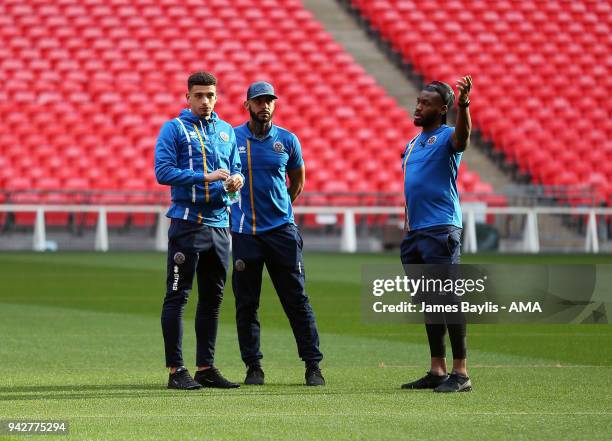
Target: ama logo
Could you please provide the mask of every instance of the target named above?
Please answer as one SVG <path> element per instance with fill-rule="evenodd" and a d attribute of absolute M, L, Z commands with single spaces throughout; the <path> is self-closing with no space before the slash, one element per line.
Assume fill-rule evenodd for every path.
<path fill-rule="evenodd" d="M 512 302 L 509 308 L 509 312 L 527 312 L 531 313 L 533 312 L 537 312 L 541 313 L 542 311 L 541 307 L 539 302 Z"/>

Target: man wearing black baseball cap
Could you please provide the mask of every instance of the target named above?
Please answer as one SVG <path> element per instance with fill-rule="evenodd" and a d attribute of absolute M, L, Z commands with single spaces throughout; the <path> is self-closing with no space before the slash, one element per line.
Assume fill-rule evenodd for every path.
<path fill-rule="evenodd" d="M 231 226 L 233 243 L 233 287 L 236 303 L 236 315 L 239 343 L 242 359 L 247 367 L 245 385 L 264 385 L 264 373 L 261 366 L 260 329 L 257 312 L 259 305 L 263 268 L 265 264 L 291 326 L 297 345 L 299 355 L 306 365 L 305 379 L 308 386 L 321 386 L 326 384 L 318 364 L 324 358 L 319 349 L 319 338 L 314 314 L 305 290 L 305 278 L 302 254 L 303 241 L 292 212 L 292 204 L 302 191 L 305 179 L 305 168 L 300 143 L 296 135 L 272 123 L 277 97 L 272 84 L 262 81 L 251 84 L 248 89 L 244 107 L 249 111 L 250 121 L 235 128 L 238 150 L 242 161 L 242 172 L 245 177 L 245 186 L 241 189 L 240 203 L 233 205 L 231 212 Z M 288 175 L 290 186 L 285 184 Z"/>
<path fill-rule="evenodd" d="M 251 100 L 256 98 L 265 96 L 274 99 L 272 100 L 277 100 L 278 98 L 275 94 L 274 88 L 270 83 L 262 81 L 258 81 L 251 84 L 247 91 L 247 101 Z"/>

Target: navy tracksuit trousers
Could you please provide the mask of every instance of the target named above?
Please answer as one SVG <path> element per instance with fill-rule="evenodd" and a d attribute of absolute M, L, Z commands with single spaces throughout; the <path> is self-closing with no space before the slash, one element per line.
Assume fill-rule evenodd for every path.
<path fill-rule="evenodd" d="M 460 260 L 461 237 L 462 229 L 451 225 L 441 225 L 408 232 L 401 244 L 401 261 L 408 274 L 410 264 L 439 264 L 436 274 L 440 275 L 440 271 L 444 272 L 447 277 L 454 274 L 453 265 L 459 264 Z M 445 334 L 448 329 L 454 359 L 465 359 L 467 354 L 465 317 L 463 313 L 424 313 L 425 325 L 429 343 L 431 357 L 444 358 L 446 354 L 445 341 Z"/>
<path fill-rule="evenodd" d="M 183 322 L 183 311 L 192 288 L 194 275 L 198 276 L 198 301 L 195 320 L 196 344 L 196 366 L 213 366 L 220 307 L 229 264 L 230 237 L 228 228 L 218 228 L 179 219 L 172 219 L 168 234 L 167 279 L 167 288 L 162 310 L 161 321 L 165 347 L 166 367 L 178 367 L 184 365 L 182 350 Z"/>
<path fill-rule="evenodd" d="M 303 241 L 298 229 L 294 224 L 287 224 L 275 229 L 255 235 L 232 233 L 232 251 L 234 265 L 232 279 L 233 291 L 235 296 L 237 329 L 242 360 L 247 365 L 258 364 L 263 355 L 260 349 L 260 325 L 257 312 L 260 298 L 263 268 L 265 264 L 283 308 L 289 320 L 297 345 L 300 358 L 307 363 L 320 361 L 323 357 L 319 349 L 319 338 L 314 314 L 305 291 L 305 275 L 302 254 Z"/>

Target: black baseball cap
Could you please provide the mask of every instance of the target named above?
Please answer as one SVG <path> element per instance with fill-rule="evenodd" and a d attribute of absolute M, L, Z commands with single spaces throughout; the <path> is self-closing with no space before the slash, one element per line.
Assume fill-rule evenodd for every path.
<path fill-rule="evenodd" d="M 251 84 L 247 91 L 247 101 L 257 97 L 262 96 L 271 96 L 275 99 L 279 99 L 275 94 L 274 87 L 270 83 L 263 81 L 259 81 Z"/>

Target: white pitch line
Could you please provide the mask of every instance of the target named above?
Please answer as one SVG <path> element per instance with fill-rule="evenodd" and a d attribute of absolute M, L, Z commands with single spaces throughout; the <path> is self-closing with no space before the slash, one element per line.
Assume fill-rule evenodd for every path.
<path fill-rule="evenodd" d="M 206 415 L 200 413 L 196 414 L 188 414 L 184 413 L 176 414 L 142 415 L 91 415 L 60 417 L 54 416 L 54 418 L 73 419 L 145 419 L 168 418 L 177 418 L 192 417 L 196 418 L 227 417 L 250 417 L 254 418 L 269 417 L 296 417 L 296 418 L 317 416 L 322 417 L 365 417 L 372 416 L 381 417 L 402 418 L 407 415 L 404 413 L 391 413 L 387 412 L 381 413 L 370 412 L 348 413 L 306 413 L 302 414 L 292 413 L 262 413 L 232 414 L 222 413 L 214 414 L 207 412 Z M 463 412 L 445 413 L 443 417 L 456 416 L 612 416 L 612 412 L 600 411 L 587 412 L 583 411 L 575 412 L 536 412 L 511 411 L 507 412 Z M 426 415 L 431 416 L 431 412 L 415 412 L 411 409 L 411 415 Z M 19 418 L 22 419 L 27 417 L 20 416 Z"/>
<path fill-rule="evenodd" d="M 503 364 L 497 365 L 474 364 L 469 366 L 470 369 L 522 369 L 574 369 L 578 368 L 593 369 L 600 368 L 607 369 L 612 368 L 612 365 L 570 365 L 548 364 L 518 364 L 514 365 L 510 364 L 504 365 Z M 54 368 L 56 372 L 81 372 L 85 371 L 89 372 L 93 371 L 104 372 L 116 371 L 116 368 L 86 367 L 82 368 Z M 369 369 L 375 367 L 381 369 L 416 369 L 423 368 L 423 364 L 415 365 L 388 365 L 380 362 L 377 366 L 359 366 L 360 369 Z M 280 370 L 293 368 L 295 366 L 275 366 L 270 369 Z M 38 368 L 20 368 L 21 371 L 38 371 Z M 57 386 L 63 386 L 63 384 L 58 384 Z M 330 370 L 335 368 L 326 368 Z M 141 368 L 146 369 L 147 367 Z"/>
<path fill-rule="evenodd" d="M 510 364 L 504 365 L 494 365 L 474 364 L 469 366 L 472 368 L 524 368 L 528 369 L 539 368 L 547 369 L 556 368 L 612 368 L 612 365 L 571 365 L 549 364 L 532 364 L 534 365 L 525 364 L 519 365 L 521 364 L 514 365 Z M 380 368 L 418 368 L 423 366 L 421 365 L 389 365 L 382 363 L 377 366 Z"/>

